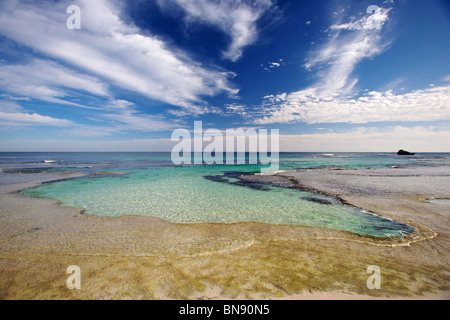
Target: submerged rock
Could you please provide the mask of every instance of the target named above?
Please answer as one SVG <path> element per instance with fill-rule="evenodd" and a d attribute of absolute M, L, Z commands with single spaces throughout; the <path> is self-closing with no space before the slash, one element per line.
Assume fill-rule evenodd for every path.
<path fill-rule="evenodd" d="M 234 171 L 228 171 L 223 173 L 223 175 L 208 175 L 204 176 L 204 178 L 211 181 L 231 184 L 250 188 L 262 191 L 270 191 L 271 189 L 267 187 L 266 183 L 259 181 L 246 180 L 243 177 L 249 174 L 247 173 L 240 172 Z M 234 179 L 238 181 L 229 180 Z"/>
<path fill-rule="evenodd" d="M 328 205 L 332 205 L 333 203 L 334 202 L 325 199 L 313 197 L 303 197 L 300 199 L 304 200 L 321 204 Z"/>

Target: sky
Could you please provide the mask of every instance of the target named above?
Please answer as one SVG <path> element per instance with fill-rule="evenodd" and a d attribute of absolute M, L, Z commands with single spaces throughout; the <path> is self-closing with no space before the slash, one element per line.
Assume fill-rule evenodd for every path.
<path fill-rule="evenodd" d="M 280 152 L 394 152 L 401 149 L 417 152 L 450 152 L 450 2 L 445 0 L 320 0 L 316 1 L 282 0 L 63 0 L 1 0 L 0 5 L 0 151 L 170 151 L 174 145 L 171 136 L 175 129 L 193 130 L 195 121 L 202 121 L 204 129 L 280 130 Z"/>

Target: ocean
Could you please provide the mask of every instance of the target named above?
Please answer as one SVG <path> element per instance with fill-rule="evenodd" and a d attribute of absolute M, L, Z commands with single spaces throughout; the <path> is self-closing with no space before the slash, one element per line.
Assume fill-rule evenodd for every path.
<path fill-rule="evenodd" d="M 21 192 L 30 196 L 56 199 L 64 206 L 83 208 L 86 214 L 113 217 L 128 215 L 154 216 L 176 223 L 223 223 L 256 222 L 280 225 L 290 225 L 320 227 L 346 231 L 376 237 L 398 237 L 414 231 L 413 227 L 343 203 L 337 198 L 268 182 L 260 183 L 244 180 L 241 175 L 261 173 L 261 165 L 256 164 L 208 165 L 185 165 L 177 166 L 172 163 L 170 153 L 0 153 L 0 180 L 3 173 L 35 173 L 49 171 L 78 171 L 88 174 L 84 177 L 48 183 Z M 418 154 L 414 156 L 398 156 L 392 153 L 279 153 L 279 170 L 317 169 L 321 168 L 335 169 L 382 168 L 446 165 L 450 163 L 450 154 Z"/>

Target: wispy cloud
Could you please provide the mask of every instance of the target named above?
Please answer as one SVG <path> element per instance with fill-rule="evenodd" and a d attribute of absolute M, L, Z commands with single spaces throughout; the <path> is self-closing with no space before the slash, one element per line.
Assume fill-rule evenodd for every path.
<path fill-rule="evenodd" d="M 389 17 L 389 13 L 391 10 L 391 8 L 385 9 L 387 8 L 377 8 L 375 12 L 369 15 L 364 16 L 360 19 L 342 24 L 336 24 L 329 27 L 333 30 L 366 30 L 381 29 Z"/>
<path fill-rule="evenodd" d="M 101 107 L 101 111 L 99 111 L 89 117 L 90 120 L 97 124 L 92 125 L 78 124 L 72 124 L 62 132 L 70 136 L 85 137 L 96 136 L 96 137 L 122 134 L 128 132 L 152 132 L 172 130 L 180 126 L 179 121 L 168 119 L 161 115 L 153 115 L 142 113 L 136 105 L 132 102 L 120 99 L 112 99 Z"/>
<path fill-rule="evenodd" d="M 320 80 L 315 86 L 317 90 L 325 95 L 334 94 L 344 94 L 350 92 L 359 80 L 355 77 L 351 77 L 356 65 L 363 60 L 377 55 L 386 50 L 390 43 L 386 38 L 382 38 L 379 30 L 372 26 L 373 18 L 376 15 L 381 27 L 388 18 L 389 9 L 384 9 L 380 8 L 377 13 L 369 16 L 365 16 L 353 22 L 340 25 L 333 25 L 330 29 L 330 39 L 326 43 L 310 53 L 305 65 L 308 70 L 316 70 L 319 76 Z"/>
<path fill-rule="evenodd" d="M 250 115 L 247 111 L 248 108 L 245 105 L 241 104 L 234 103 L 230 104 L 226 104 L 225 107 L 225 111 L 224 116 L 239 115 L 243 117 L 243 118 L 247 118 L 251 117 L 251 113 Z"/>
<path fill-rule="evenodd" d="M 270 72 L 275 69 L 277 69 L 285 65 L 284 60 L 285 59 L 279 59 L 279 60 L 272 62 L 269 61 L 267 64 L 262 64 L 260 65 L 263 70 L 266 71 Z"/>
<path fill-rule="evenodd" d="M 74 122 L 64 119 L 60 119 L 31 112 L 27 112 L 23 107 L 16 103 L 7 101 L 2 101 L 0 104 L 0 125 L 7 127 L 13 127 L 42 126 L 65 127 L 74 125 Z"/>
<path fill-rule="evenodd" d="M 404 86 L 408 79 L 407 77 L 398 77 L 391 81 L 390 81 L 384 85 L 383 86 L 381 90 L 384 91 L 392 90 L 393 91 L 402 90 L 406 89 L 402 86 Z"/>
<path fill-rule="evenodd" d="M 245 48 L 255 42 L 258 38 L 258 32 L 256 24 L 263 14 L 270 9 L 276 8 L 271 0 L 218 0 L 210 1 L 188 0 L 159 0 L 160 5 L 165 6 L 169 2 L 174 2 L 185 10 L 188 22 L 199 21 L 210 24 L 221 29 L 231 37 L 231 43 L 228 49 L 223 52 L 225 58 L 235 62 L 241 57 Z"/>
<path fill-rule="evenodd" d="M 82 30 L 68 30 L 66 26 L 66 8 L 72 1 L 50 2 L 36 2 L 5 0 L 0 6 L 0 35 L 15 41 L 51 58 L 59 60 L 76 69 L 78 73 L 86 73 L 107 83 L 142 95 L 147 97 L 189 110 L 197 104 L 204 104 L 201 96 L 211 96 L 221 93 L 235 94 L 239 92 L 229 84 L 229 73 L 212 66 L 207 67 L 195 61 L 181 51 L 171 47 L 162 40 L 140 29 L 131 23 L 125 22 L 122 9 L 123 1 L 90 0 L 80 0 L 77 4 L 81 7 L 82 17 Z M 37 93 L 37 97 L 53 97 L 61 94 L 54 88 L 42 88 L 45 92 Z M 93 87 L 98 89 L 97 94 L 103 94 L 101 86 Z"/>
<path fill-rule="evenodd" d="M 161 116 L 144 114 L 138 111 L 137 107 L 131 102 L 124 100 L 112 100 L 104 109 L 108 112 L 100 117 L 110 121 L 112 126 L 121 131 L 126 131 L 130 130 L 144 132 L 148 132 L 172 130 L 179 126 L 175 120 L 168 120 Z"/>
<path fill-rule="evenodd" d="M 71 137 L 96 137 L 118 135 L 128 132 L 151 132 L 171 130 L 180 126 L 179 121 L 167 119 L 160 115 L 153 115 L 145 114 L 139 111 L 136 105 L 128 101 L 111 99 L 106 105 L 100 106 L 88 117 L 92 124 L 86 124 L 75 122 L 71 120 L 57 118 L 41 114 L 28 110 L 16 102 L 10 101 L 0 101 L 0 125 L 6 128 L 29 127 L 58 127 L 60 133 Z"/>
<path fill-rule="evenodd" d="M 35 58 L 31 61 L 25 64 L 0 65 L 0 85 L 4 91 L 23 97 L 22 99 L 27 99 L 32 98 L 48 102 L 87 108 L 85 106 L 63 99 L 72 95 L 68 92 L 76 90 L 98 96 L 109 96 L 107 85 L 98 79 L 75 71 L 62 66 L 52 61 Z"/>

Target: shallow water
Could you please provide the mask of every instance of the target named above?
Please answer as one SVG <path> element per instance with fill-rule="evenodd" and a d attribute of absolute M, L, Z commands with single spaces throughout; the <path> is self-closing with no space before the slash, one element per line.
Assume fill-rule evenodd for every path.
<path fill-rule="evenodd" d="M 400 236 L 413 231 L 411 227 L 341 203 L 338 199 L 296 189 L 246 181 L 239 178 L 242 173 L 260 173 L 261 166 L 248 164 L 240 165 L 207 165 L 174 166 L 170 159 L 170 153 L 20 153 L 9 154 L 0 153 L 0 165 L 7 170 L 14 168 L 27 171 L 68 170 L 75 170 L 90 174 L 87 178 L 82 178 L 46 184 L 23 192 L 29 195 L 57 199 L 64 205 L 86 209 L 86 214 L 114 217 L 126 215 L 142 215 L 159 217 L 175 223 L 231 223 L 249 221 L 281 225 L 294 225 L 324 227 L 377 237 L 391 237 Z M 450 162 L 450 154 L 420 154 L 413 157 L 399 157 L 394 154 L 352 153 L 280 153 L 280 170 L 319 168 L 389 168 L 393 166 L 411 167 L 427 165 L 432 166 Z"/>
<path fill-rule="evenodd" d="M 265 185 L 257 188 L 253 185 L 237 184 L 237 179 L 224 177 L 224 181 L 213 181 L 204 177 L 212 172 L 217 176 L 223 174 L 222 170 L 229 170 L 234 168 L 217 166 L 212 168 L 206 167 L 159 167 L 136 170 L 129 174 L 118 177 L 86 178 L 77 179 L 48 184 L 26 191 L 26 194 L 42 197 L 57 199 L 65 206 L 71 206 L 85 209 L 87 214 L 114 217 L 125 215 L 139 215 L 159 217 L 175 223 L 231 223 L 249 221 L 281 225 L 294 225 L 324 227 L 378 237 L 390 237 L 401 236 L 414 230 L 410 227 L 341 203 L 337 199 L 295 189 Z"/>
<path fill-rule="evenodd" d="M 430 199 L 432 200 L 427 200 L 427 202 L 443 205 L 450 206 L 450 199 Z"/>

